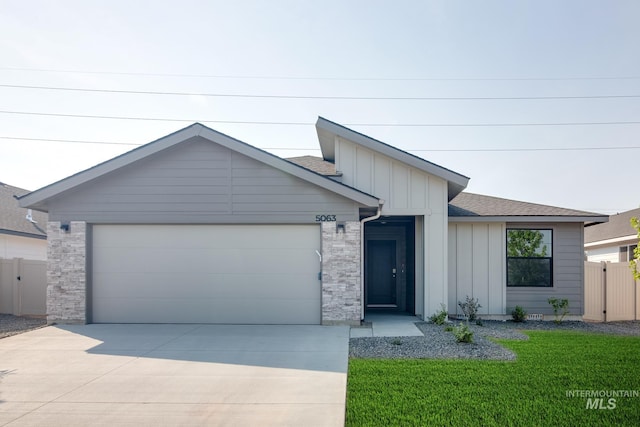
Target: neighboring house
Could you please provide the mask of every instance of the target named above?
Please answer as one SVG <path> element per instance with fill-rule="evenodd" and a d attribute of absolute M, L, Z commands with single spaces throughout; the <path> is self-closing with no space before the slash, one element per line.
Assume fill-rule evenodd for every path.
<path fill-rule="evenodd" d="M 48 313 L 50 322 L 141 323 L 233 323 L 358 324 L 367 310 L 396 310 L 426 318 L 446 304 L 452 314 L 466 294 L 480 299 L 482 315 L 504 317 L 514 305 L 522 305 L 532 313 L 551 313 L 546 297 L 569 297 L 572 314 L 583 314 L 583 223 L 607 221 L 607 216 L 464 193 L 469 178 L 319 117 L 316 127 L 323 158 L 303 157 L 285 160 L 199 124 L 194 125 L 22 197 L 21 206 L 49 212 L 48 236 L 50 248 Z"/>
<path fill-rule="evenodd" d="M 15 258 L 21 258 L 35 260 L 47 260 L 47 252 L 46 229 L 47 223 L 47 214 L 20 207 L 18 197 L 28 193 L 30 191 L 8 185 L 0 182 L 0 258 L 8 259 Z"/>
<path fill-rule="evenodd" d="M 602 261 L 609 262 L 627 262 L 633 258 L 634 250 L 637 246 L 638 242 L 637 231 L 630 225 L 630 218 L 635 217 L 640 218 L 640 208 L 610 216 L 607 223 L 590 226 L 585 228 L 585 252 L 588 261 L 598 262 Z"/>

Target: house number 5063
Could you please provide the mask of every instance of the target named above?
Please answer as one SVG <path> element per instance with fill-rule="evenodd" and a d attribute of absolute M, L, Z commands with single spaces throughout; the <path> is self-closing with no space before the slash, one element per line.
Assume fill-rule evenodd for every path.
<path fill-rule="evenodd" d="M 323 215 L 316 215 L 315 220 L 317 222 L 329 222 L 336 221 L 336 215 L 330 215 L 327 214 Z"/>

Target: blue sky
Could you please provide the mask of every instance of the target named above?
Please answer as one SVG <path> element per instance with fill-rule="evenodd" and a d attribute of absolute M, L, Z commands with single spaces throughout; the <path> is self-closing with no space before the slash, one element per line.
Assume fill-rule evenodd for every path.
<path fill-rule="evenodd" d="M 445 98 L 449 99 L 306 99 L 132 94 L 0 87 L 0 181 L 33 190 L 129 150 L 136 146 L 59 142 L 53 140 L 96 141 L 143 144 L 200 120 L 206 125 L 281 156 L 320 155 L 313 123 L 319 115 L 471 177 L 468 191 L 502 197 L 606 213 L 628 210 L 640 206 L 637 171 L 640 124 L 565 125 L 569 123 L 640 122 L 640 3 L 636 1 L 270 1 L 2 1 L 0 9 L 0 85 L 206 94 L 376 98 Z M 120 120 L 23 114 L 17 112 L 128 117 Z M 601 96 L 610 97 L 579 99 L 450 99 Z M 227 123 L 234 122 L 308 123 L 301 125 Z M 130 118 L 186 119 L 182 121 L 134 120 Z M 535 126 L 511 126 L 507 124 L 539 124 Z M 49 139 L 36 141 L 15 138 Z"/>

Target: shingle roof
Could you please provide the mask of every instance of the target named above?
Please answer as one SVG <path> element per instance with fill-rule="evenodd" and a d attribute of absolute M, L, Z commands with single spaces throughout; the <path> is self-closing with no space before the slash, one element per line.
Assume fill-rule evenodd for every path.
<path fill-rule="evenodd" d="M 640 218 L 640 208 L 628 211 L 609 216 L 609 222 L 592 226 L 585 228 L 585 243 L 590 243 L 598 241 L 633 235 L 635 236 L 636 232 L 630 224 L 630 220 L 632 217 L 636 217 Z"/>
<path fill-rule="evenodd" d="M 462 192 L 452 200 L 449 204 L 448 212 L 450 217 L 562 217 L 577 217 L 575 218 L 594 217 L 595 222 L 600 218 L 606 218 L 606 215 L 545 205 L 537 204 L 482 195 L 472 193 Z"/>
<path fill-rule="evenodd" d="M 307 156 L 303 156 L 288 158 L 284 159 L 291 162 L 325 176 L 336 176 L 335 164 L 325 160 L 320 157 L 305 155 Z"/>
<path fill-rule="evenodd" d="M 46 238 L 46 234 L 47 214 L 41 212 L 33 211 L 31 216 L 37 223 L 32 223 L 26 219 L 27 209 L 19 207 L 19 203 L 15 196 L 21 196 L 30 192 L 20 188 L 11 186 L 0 182 L 0 233 L 5 234 L 13 234 L 30 236 L 38 238 Z"/>

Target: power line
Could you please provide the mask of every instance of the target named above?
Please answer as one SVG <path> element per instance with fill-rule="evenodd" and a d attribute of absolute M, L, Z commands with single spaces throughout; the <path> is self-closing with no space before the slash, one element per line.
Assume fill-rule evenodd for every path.
<path fill-rule="evenodd" d="M 0 139 L 32 141 L 56 142 L 69 143 L 93 144 L 106 145 L 116 145 L 139 146 L 144 144 L 138 143 L 114 142 L 110 141 L 97 141 L 77 140 L 61 139 L 39 138 L 16 137 L 10 136 L 0 136 Z"/>
<path fill-rule="evenodd" d="M 16 67 L 0 67 L 0 70 L 13 71 L 21 71 L 53 73 L 108 75 L 139 76 L 172 77 L 207 78 L 234 79 L 279 80 L 301 80 L 354 81 L 578 81 L 583 80 L 587 81 L 592 80 L 639 80 L 640 76 L 596 76 L 574 77 L 495 77 L 491 78 L 473 77 L 463 77 L 459 78 L 451 77 L 350 77 L 328 76 L 283 76 L 210 74 L 159 73 L 112 71 L 78 70 L 56 69 L 47 69 Z"/>
<path fill-rule="evenodd" d="M 521 96 L 503 97 L 425 97 L 407 96 L 409 97 L 395 96 L 386 97 L 380 96 L 342 96 L 312 95 L 274 95 L 236 94 L 193 92 L 142 91 L 138 90 L 97 89 L 85 88 L 63 87 L 44 86 L 0 84 L 0 87 L 38 90 L 67 91 L 97 93 L 129 94 L 148 95 L 192 96 L 213 97 L 240 98 L 267 99 L 306 99 L 329 100 L 365 100 L 367 101 L 378 100 L 411 101 L 467 101 L 490 100 L 560 100 L 583 99 L 617 99 L 640 98 L 640 95 L 595 95 L 573 96 L 531 96 L 525 97 Z"/>
<path fill-rule="evenodd" d="M 0 114 L 7 114 L 60 117 L 123 120 L 153 121 L 162 122 L 189 122 L 229 124 L 270 125 L 305 126 L 311 126 L 316 124 L 313 122 L 286 122 L 264 121 L 241 121 L 219 120 L 165 118 L 137 117 L 71 114 L 53 113 L 0 110 Z M 557 126 L 583 126 L 606 125 L 631 125 L 640 124 L 640 121 L 612 121 L 610 122 L 566 122 L 544 123 L 344 123 L 345 126 L 380 127 L 502 127 Z"/>
<path fill-rule="evenodd" d="M 520 152 L 543 151 L 586 151 L 609 150 L 623 150 L 640 149 L 640 146 L 616 146 L 614 147 L 564 147 L 542 148 L 538 147 L 534 148 L 492 148 L 470 149 L 406 149 L 403 151 L 414 152 Z M 101 144 L 114 145 L 123 145 L 136 146 L 145 145 L 138 143 L 130 143 L 110 141 L 97 141 L 77 140 L 38 138 L 17 137 L 9 136 L 0 136 L 0 139 L 34 141 L 44 141 L 70 143 Z M 281 150 L 304 151 L 319 151 L 319 148 L 274 147 L 266 147 L 262 150 Z"/>

